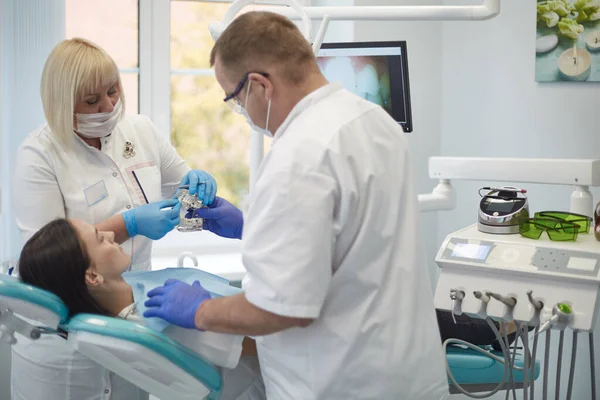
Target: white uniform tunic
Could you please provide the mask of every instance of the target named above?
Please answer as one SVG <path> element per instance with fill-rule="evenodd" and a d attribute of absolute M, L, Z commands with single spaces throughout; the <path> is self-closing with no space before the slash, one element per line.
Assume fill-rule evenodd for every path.
<path fill-rule="evenodd" d="M 71 142 L 72 148 L 68 150 L 53 136 L 47 125 L 29 135 L 19 149 L 14 184 L 14 199 L 16 220 L 24 241 L 48 222 L 58 217 L 75 218 L 94 224 L 137 206 L 167 198 L 173 195 L 180 181 L 189 169 L 165 137 L 160 134 L 148 118 L 141 116 L 126 116 L 111 135 L 102 139 L 101 151 L 89 146 L 74 134 Z M 67 347 L 66 341 L 55 337 L 43 337 L 37 342 L 13 345 L 12 378 L 12 400 L 35 400 L 39 399 L 58 400 L 134 400 L 141 395 L 137 388 L 84 356 Z M 152 240 L 138 236 L 123 243 L 122 248 L 132 256 L 131 270 L 150 270 Z"/>
<path fill-rule="evenodd" d="M 249 276 L 244 287 L 248 301 L 263 309 L 284 316 L 316 319 L 309 327 L 291 329 L 256 339 L 268 400 L 354 399 L 433 400 L 446 398 L 448 394 L 443 355 L 426 264 L 420 243 L 418 202 L 414 187 L 409 148 L 402 129 L 383 109 L 344 90 L 340 85 L 330 84 L 310 94 L 295 107 L 275 135 L 273 146 L 262 164 L 243 232 L 243 261 Z"/>
<path fill-rule="evenodd" d="M 149 119 L 143 116 L 127 116 L 118 125 L 112 135 L 101 139 L 102 146 L 101 151 L 90 146 L 73 134 L 72 149 L 68 150 L 53 136 L 47 125 L 29 135 L 18 151 L 14 190 L 14 198 L 16 221 L 25 241 L 42 226 L 56 218 L 63 217 L 83 220 L 88 223 L 95 224 L 134 207 L 164 199 L 173 195 L 181 179 L 189 169 L 165 137 L 159 133 Z M 142 236 L 138 236 L 125 242 L 121 247 L 132 256 L 132 270 L 150 270 L 151 240 Z"/>

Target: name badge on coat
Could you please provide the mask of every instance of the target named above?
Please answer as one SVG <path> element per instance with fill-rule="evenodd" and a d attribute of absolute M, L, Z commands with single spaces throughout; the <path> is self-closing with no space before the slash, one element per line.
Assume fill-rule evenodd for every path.
<path fill-rule="evenodd" d="M 102 180 L 89 187 L 84 190 L 84 194 L 86 198 L 87 203 L 90 207 L 104 199 L 109 196 L 104 182 L 103 180 Z"/>

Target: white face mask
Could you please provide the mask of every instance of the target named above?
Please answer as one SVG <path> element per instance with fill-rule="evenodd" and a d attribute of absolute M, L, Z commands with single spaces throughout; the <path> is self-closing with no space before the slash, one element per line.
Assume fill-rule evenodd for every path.
<path fill-rule="evenodd" d="M 74 130 L 83 137 L 90 139 L 101 138 L 107 136 L 113 132 L 119 122 L 120 122 L 122 110 L 122 105 L 119 99 L 111 112 L 105 113 L 83 114 L 75 114 L 77 121 L 77 128 Z"/>
<path fill-rule="evenodd" d="M 273 138 L 274 135 L 268 129 L 268 125 L 270 114 L 271 104 L 271 100 L 269 100 L 267 112 L 265 128 L 261 128 L 256 125 L 252 120 L 249 115 L 245 107 L 241 111 L 242 114 L 246 119 L 248 123 L 253 131 L 262 133 L 269 138 Z M 248 105 L 248 99 L 251 86 L 251 81 L 248 82 L 248 88 L 246 96 L 244 105 Z"/>

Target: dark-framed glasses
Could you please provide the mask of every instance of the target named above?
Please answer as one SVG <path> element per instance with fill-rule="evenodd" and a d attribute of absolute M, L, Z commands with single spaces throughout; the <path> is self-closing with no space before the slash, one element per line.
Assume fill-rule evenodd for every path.
<path fill-rule="evenodd" d="M 234 91 L 229 94 L 227 94 L 223 101 L 230 106 L 234 112 L 239 114 L 243 114 L 244 106 L 237 96 L 238 96 L 241 91 L 245 85 L 248 81 L 249 75 L 252 73 L 257 73 L 265 77 L 269 77 L 269 74 L 264 72 L 247 72 L 242 78 L 236 87 Z"/>

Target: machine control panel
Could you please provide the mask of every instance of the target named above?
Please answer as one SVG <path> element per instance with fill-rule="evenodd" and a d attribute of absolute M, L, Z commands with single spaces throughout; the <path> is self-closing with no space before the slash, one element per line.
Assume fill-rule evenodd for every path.
<path fill-rule="evenodd" d="M 534 325 L 545 323 L 553 318 L 555 305 L 564 305 L 572 310 L 567 324 L 570 329 L 589 331 L 595 328 L 600 302 L 600 245 L 593 235 L 580 234 L 575 242 L 556 242 L 544 237 L 537 240 L 522 237 L 518 234 L 490 234 L 478 231 L 475 224 L 447 236 L 436 257 L 436 261 L 441 269 L 435 295 L 435 307 L 441 309 L 458 311 L 474 317 L 483 318 L 488 317 L 508 321 L 514 320 Z M 452 299 L 452 293 L 465 293 L 459 302 Z"/>
<path fill-rule="evenodd" d="M 450 257 L 455 259 L 470 260 L 485 262 L 492 248 L 492 244 L 472 243 L 459 242 L 454 244 L 450 250 L 451 252 Z"/>
<path fill-rule="evenodd" d="M 592 255 L 588 253 L 553 249 L 549 248 L 538 248 L 531 263 L 541 271 L 547 271 L 564 273 L 587 276 L 597 276 L 600 264 L 600 257 Z"/>
<path fill-rule="evenodd" d="M 575 277 L 600 279 L 600 245 L 595 240 L 591 244 L 590 239 L 581 234 L 578 242 L 553 242 L 549 240 L 534 240 L 514 235 L 491 235 L 469 230 L 465 231 L 473 235 L 460 235 L 461 231 L 448 237 L 436 260 L 442 268 L 452 265 L 467 265 L 471 267 L 481 266 L 514 271 L 518 270 L 543 274 L 552 273 L 566 274 Z"/>

